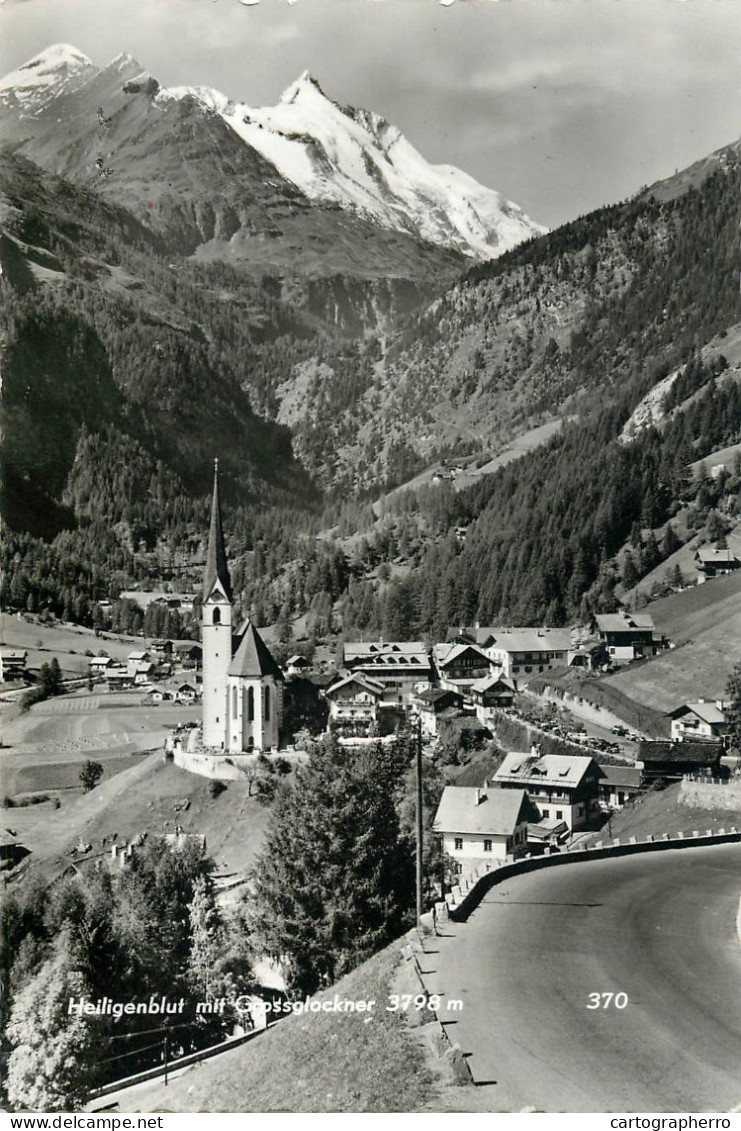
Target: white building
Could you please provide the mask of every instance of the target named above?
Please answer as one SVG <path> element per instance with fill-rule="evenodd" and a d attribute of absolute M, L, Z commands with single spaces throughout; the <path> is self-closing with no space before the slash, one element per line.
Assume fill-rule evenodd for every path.
<path fill-rule="evenodd" d="M 505 790 L 490 788 L 486 782 L 483 787 L 445 786 L 433 824 L 434 831 L 442 834 L 444 852 L 457 862 L 461 871 L 467 863 L 503 859 L 526 844 L 529 804 L 525 790 Z"/>
<path fill-rule="evenodd" d="M 222 527 L 217 467 L 215 472 L 210 531 L 203 591 L 202 621 L 203 671 L 203 742 L 205 747 L 226 753 L 238 753 L 278 749 L 282 711 L 283 674 L 255 627 L 248 621 L 235 639 L 232 634 L 232 593 Z"/>
<path fill-rule="evenodd" d="M 729 731 L 722 702 L 700 699 L 696 701 L 684 704 L 668 713 L 671 723 L 671 739 L 677 741 L 687 738 L 721 738 Z"/>
<path fill-rule="evenodd" d="M 528 797 L 538 813 L 537 820 L 545 818 L 565 822 L 570 831 L 585 825 L 598 810 L 598 785 L 600 770 L 593 758 L 583 756 L 543 755 L 535 748 L 529 753 L 509 753 L 493 776 L 493 783 L 505 790 L 526 790 Z"/>

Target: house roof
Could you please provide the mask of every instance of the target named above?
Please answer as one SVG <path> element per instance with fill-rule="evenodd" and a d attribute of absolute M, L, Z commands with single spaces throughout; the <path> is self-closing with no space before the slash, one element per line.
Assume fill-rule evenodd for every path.
<path fill-rule="evenodd" d="M 594 618 L 598 628 L 601 632 L 622 632 L 654 630 L 655 626 L 652 618 L 649 614 L 636 612 L 632 614 L 622 610 L 617 613 L 605 614 L 599 614 Z"/>
<path fill-rule="evenodd" d="M 483 631 L 487 633 L 490 640 L 489 647 L 500 648 L 506 651 L 511 652 L 567 651 L 571 646 L 571 631 L 567 629 L 523 627 L 525 628 L 493 628 L 485 630 L 476 630 L 478 639 L 478 633 Z"/>
<path fill-rule="evenodd" d="M 499 689 L 503 692 L 514 694 L 515 689 L 513 684 L 508 680 L 502 676 L 495 675 L 482 678 L 472 683 L 471 690 L 480 693 L 484 693 L 495 689 Z"/>
<path fill-rule="evenodd" d="M 16 649 L 0 649 L 0 657 L 4 662 L 13 661 L 25 661 L 27 657 L 27 651 Z"/>
<path fill-rule="evenodd" d="M 454 701 L 460 704 L 464 700 L 461 694 L 451 689 L 439 688 L 430 688 L 422 691 L 417 695 L 417 700 L 424 705 L 438 705 L 442 706 L 449 701 Z"/>
<path fill-rule="evenodd" d="M 96 657 L 91 657 L 89 661 L 91 665 L 103 666 L 107 666 L 112 663 L 112 659 L 108 656 L 102 657 L 101 655 Z"/>
<path fill-rule="evenodd" d="M 540 822 L 528 824 L 527 835 L 529 840 L 549 840 L 554 837 L 559 838 L 568 832 L 568 826 L 565 821 L 553 818 L 544 818 Z"/>
<path fill-rule="evenodd" d="M 397 668 L 425 672 L 429 671 L 429 658 L 427 650 L 421 641 L 412 641 L 378 642 L 360 642 L 346 643 L 343 648 L 343 662 L 345 667 L 350 668 L 360 667 Z"/>
<path fill-rule="evenodd" d="M 148 655 L 148 651 L 144 650 L 140 650 L 136 651 L 129 652 L 127 659 L 130 661 L 141 661 L 145 659 Z"/>
<path fill-rule="evenodd" d="M 247 627 L 228 671 L 228 675 L 249 678 L 259 678 L 265 676 L 272 676 L 277 679 L 283 680 L 282 672 L 254 625 L 250 622 Z"/>
<path fill-rule="evenodd" d="M 528 804 L 525 790 L 508 790 L 480 787 L 446 786 L 443 792 L 432 827 L 438 832 L 491 834 L 510 836 L 521 819 L 521 814 Z"/>
<path fill-rule="evenodd" d="M 733 564 L 738 562 L 732 550 L 726 548 L 722 549 L 713 547 L 701 547 L 696 553 L 696 557 L 704 564 Z"/>
<path fill-rule="evenodd" d="M 434 651 L 436 660 L 440 667 L 445 667 L 454 662 L 469 651 L 474 652 L 487 666 L 492 664 L 491 658 L 478 646 L 467 642 L 462 643 L 440 644 L 435 646 Z"/>
<path fill-rule="evenodd" d="M 216 585 L 220 585 L 227 600 L 231 600 L 232 593 L 223 534 L 218 477 L 218 461 L 215 462 L 211 517 L 203 590 L 203 600 L 207 600 L 211 595 Z"/>
<path fill-rule="evenodd" d="M 722 724 L 726 722 L 724 713 L 714 702 L 699 701 L 684 704 L 667 713 L 672 719 L 677 719 L 689 713 L 693 713 L 709 724 Z"/>
<path fill-rule="evenodd" d="M 716 764 L 723 752 L 721 742 L 696 742 L 644 741 L 638 744 L 638 761 L 662 762 L 671 763 L 675 762 L 698 763 L 710 765 Z"/>
<path fill-rule="evenodd" d="M 508 754 L 494 775 L 494 781 L 534 783 L 574 788 L 581 782 L 594 760 L 590 757 L 549 754 L 519 753 L 514 752 Z"/>
<path fill-rule="evenodd" d="M 352 673 L 344 676 L 325 690 L 325 696 L 329 696 L 342 687 L 355 683 L 364 689 L 380 697 L 383 693 L 383 684 L 361 673 Z"/>
<path fill-rule="evenodd" d="M 642 771 L 634 766 L 620 766 L 598 763 L 601 774 L 599 785 L 604 787 L 611 786 L 626 788 L 639 788 L 642 780 Z"/>
<path fill-rule="evenodd" d="M 287 665 L 294 666 L 300 665 L 303 666 L 309 666 L 309 662 L 306 658 L 299 654 L 294 654 L 286 661 Z"/>

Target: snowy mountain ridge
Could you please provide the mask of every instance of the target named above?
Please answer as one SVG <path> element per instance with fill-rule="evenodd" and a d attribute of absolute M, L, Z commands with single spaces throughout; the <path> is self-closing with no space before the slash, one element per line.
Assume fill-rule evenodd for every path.
<path fill-rule="evenodd" d="M 240 137 L 269 160 L 310 198 L 333 202 L 389 228 L 417 235 L 431 242 L 453 248 L 475 259 L 495 258 L 522 241 L 547 231 L 515 205 L 453 165 L 430 165 L 396 127 L 374 112 L 341 105 L 326 96 L 317 81 L 307 70 L 285 90 L 277 106 L 256 109 L 233 101 L 216 89 L 201 87 L 179 87 L 161 91 L 159 97 L 181 99 L 189 96 L 220 116 Z"/>
<path fill-rule="evenodd" d="M 479 260 L 495 258 L 525 240 L 547 230 L 527 217 L 519 207 L 452 165 L 431 165 L 396 127 L 372 111 L 339 104 L 326 95 L 316 79 L 307 71 L 287 87 L 276 106 L 253 109 L 211 88 L 183 86 L 167 89 L 152 81 L 151 92 L 155 105 L 190 99 L 207 114 L 216 114 L 238 137 L 311 200 L 337 206 L 383 228 L 409 235 Z M 128 54 L 121 54 L 102 70 L 84 54 L 69 44 L 54 44 L 0 80 L 0 109 L 25 120 L 44 113 L 57 98 L 76 92 L 103 74 L 130 73 L 141 65 Z"/>

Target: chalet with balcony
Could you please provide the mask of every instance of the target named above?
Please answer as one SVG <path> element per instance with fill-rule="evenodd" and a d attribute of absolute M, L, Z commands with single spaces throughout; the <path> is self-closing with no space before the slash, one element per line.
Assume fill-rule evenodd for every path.
<path fill-rule="evenodd" d="M 662 634 L 657 632 L 652 618 L 649 614 L 641 612 L 632 612 L 622 609 L 616 613 L 596 615 L 592 627 L 599 635 L 606 657 L 613 662 L 627 662 L 656 655 L 661 649 L 667 646 L 666 638 Z"/>
<path fill-rule="evenodd" d="M 526 682 L 531 676 L 567 666 L 571 640 L 570 629 L 542 628 L 492 628 L 483 647 L 487 653 L 502 669 L 502 674 L 509 680 Z"/>
<path fill-rule="evenodd" d="M 727 548 L 722 549 L 710 546 L 704 546 L 697 550 L 695 557 L 695 565 L 698 572 L 698 583 L 733 572 L 738 569 L 741 564 L 733 552 Z"/>
<path fill-rule="evenodd" d="M 529 753 L 509 753 L 492 778 L 493 784 L 503 789 L 525 789 L 530 802 L 537 811 L 536 820 L 549 819 L 565 822 L 570 832 L 587 824 L 598 809 L 598 783 L 601 771 L 592 757 L 546 754 L 542 756 L 536 747 Z"/>
<path fill-rule="evenodd" d="M 686 703 L 669 712 L 668 716 L 671 720 L 671 738 L 675 741 L 687 739 L 721 739 L 729 732 L 722 701 L 708 701 L 700 699 L 694 702 Z"/>
<path fill-rule="evenodd" d="M 432 649 L 434 676 L 441 687 L 447 689 L 469 695 L 472 685 L 481 680 L 490 678 L 496 669 L 495 665 L 483 649 L 474 644 L 464 643 L 446 643 L 436 644 Z"/>
<path fill-rule="evenodd" d="M 329 706 L 328 730 L 345 735 L 360 736 L 368 735 L 371 729 L 378 722 L 379 710 L 385 692 L 381 682 L 359 672 L 348 674 L 339 679 L 324 691 L 324 696 Z"/>
<path fill-rule="evenodd" d="M 493 714 L 496 710 L 511 707 L 514 701 L 515 689 L 514 684 L 499 673 L 474 681 L 469 690 L 469 695 L 479 721 L 484 725 L 491 720 Z"/>
<path fill-rule="evenodd" d="M 0 651 L 0 682 L 10 682 L 23 680 L 27 665 L 28 655 L 25 650 L 2 648 Z"/>

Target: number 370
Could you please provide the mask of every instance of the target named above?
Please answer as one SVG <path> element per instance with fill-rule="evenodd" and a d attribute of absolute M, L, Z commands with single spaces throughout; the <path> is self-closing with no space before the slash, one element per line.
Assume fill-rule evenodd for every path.
<path fill-rule="evenodd" d="M 595 992 L 588 995 L 589 1001 L 587 1005 L 587 1009 L 594 1010 L 602 1008 L 607 1009 L 612 1005 L 614 1008 L 623 1009 L 628 1005 L 629 1000 L 628 995 L 624 992 L 613 993 L 611 992 Z"/>

